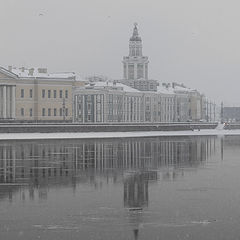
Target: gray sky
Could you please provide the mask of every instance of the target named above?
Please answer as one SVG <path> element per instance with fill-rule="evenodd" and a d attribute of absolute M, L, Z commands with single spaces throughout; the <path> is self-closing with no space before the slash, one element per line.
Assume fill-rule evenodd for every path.
<path fill-rule="evenodd" d="M 229 104 L 240 104 L 240 29 L 239 25 L 240 19 L 239 9 L 240 1 L 230 0 L 114 0 L 0 0 L 1 7 L 0 22 L 0 65 L 6 67 L 10 65 L 31 67 L 36 66 L 46 67 L 51 71 L 74 71 L 83 76 L 98 74 L 106 75 L 112 78 L 122 78 L 122 57 L 128 54 L 128 41 L 131 34 L 134 22 L 138 22 L 139 33 L 143 41 L 143 53 L 149 57 L 149 78 L 158 79 L 164 82 L 175 81 L 197 89 L 206 94 L 208 98 L 214 101 L 223 101 Z"/>

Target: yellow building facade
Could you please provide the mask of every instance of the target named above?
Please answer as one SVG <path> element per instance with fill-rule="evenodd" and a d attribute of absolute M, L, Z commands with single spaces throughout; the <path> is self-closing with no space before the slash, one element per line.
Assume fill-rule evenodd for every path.
<path fill-rule="evenodd" d="M 20 121 L 63 121 L 72 122 L 72 90 L 74 86 L 83 84 L 83 82 L 78 82 L 74 73 L 62 73 L 48 74 L 46 68 L 30 69 L 20 68 L 20 69 L 9 67 L 9 69 L 0 68 L 0 102 L 2 102 L 2 107 L 0 104 L 0 119 L 12 119 Z"/>

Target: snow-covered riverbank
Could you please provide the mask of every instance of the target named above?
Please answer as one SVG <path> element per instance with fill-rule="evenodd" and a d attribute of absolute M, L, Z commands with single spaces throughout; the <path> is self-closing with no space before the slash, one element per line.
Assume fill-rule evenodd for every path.
<path fill-rule="evenodd" d="M 205 130 L 197 131 L 199 130 L 189 131 L 155 131 L 123 132 L 98 132 L 76 133 L 0 133 L 0 140 L 18 140 L 25 139 L 29 140 L 40 139 L 80 139 L 103 138 L 116 138 L 139 137 L 144 137 L 167 136 L 203 136 L 226 135 L 240 135 L 240 130 L 230 130 L 215 129 L 211 130 Z"/>

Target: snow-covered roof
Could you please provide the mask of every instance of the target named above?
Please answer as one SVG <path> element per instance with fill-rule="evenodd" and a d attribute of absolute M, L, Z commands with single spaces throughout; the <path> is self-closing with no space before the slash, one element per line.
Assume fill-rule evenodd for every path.
<path fill-rule="evenodd" d="M 48 73 L 46 68 L 29 68 L 31 69 L 24 68 L 20 68 L 12 67 L 11 72 L 18 76 L 20 78 L 50 78 L 57 79 L 55 78 L 65 79 L 74 78 L 76 77 L 75 73 L 71 72 L 55 73 Z"/>
<path fill-rule="evenodd" d="M 130 87 L 121 83 L 114 82 L 110 81 L 104 81 L 106 82 L 100 81 L 96 82 L 94 82 L 87 85 L 84 87 L 92 87 L 94 89 L 99 89 L 116 90 L 121 90 L 125 92 L 137 93 L 141 93 L 142 92 L 138 90 Z"/>
<path fill-rule="evenodd" d="M 166 94 L 173 94 L 171 95 L 175 94 L 173 88 L 171 87 L 167 87 L 160 85 L 158 86 L 157 87 L 157 93 Z"/>
<path fill-rule="evenodd" d="M 194 89 L 189 88 L 177 85 L 175 86 L 174 87 L 175 92 L 176 91 L 185 92 L 196 92 L 196 90 Z"/>

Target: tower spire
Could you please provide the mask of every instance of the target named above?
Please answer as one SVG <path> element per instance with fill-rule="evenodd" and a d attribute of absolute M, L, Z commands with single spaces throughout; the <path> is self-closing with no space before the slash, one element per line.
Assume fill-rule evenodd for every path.
<path fill-rule="evenodd" d="M 131 36 L 130 41 L 141 41 L 141 38 L 139 37 L 137 25 L 139 24 L 135 23 L 134 24 L 133 34 L 132 37 Z"/>
<path fill-rule="evenodd" d="M 148 57 L 142 55 L 142 41 L 140 35 L 139 37 L 138 28 L 138 24 L 134 22 L 134 26 L 132 36 L 130 37 L 129 44 L 129 55 L 123 58 L 123 65 L 124 69 L 123 73 L 124 79 L 129 80 L 148 79 Z"/>

